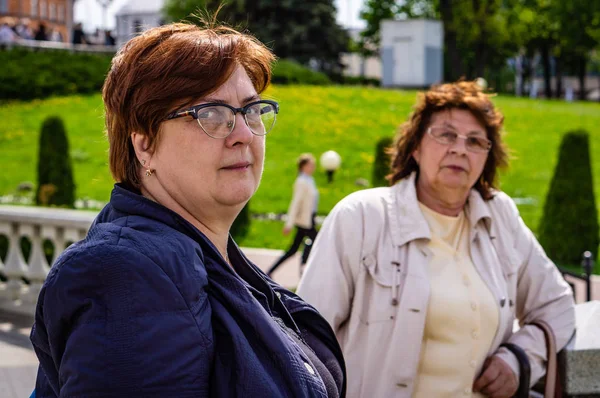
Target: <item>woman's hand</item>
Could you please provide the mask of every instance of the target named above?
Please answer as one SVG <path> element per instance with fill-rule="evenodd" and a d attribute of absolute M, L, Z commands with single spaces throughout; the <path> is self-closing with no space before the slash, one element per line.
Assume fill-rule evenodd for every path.
<path fill-rule="evenodd" d="M 480 392 L 491 398 L 509 398 L 513 396 L 518 389 L 518 379 L 508 364 L 497 356 L 493 356 L 485 360 L 483 367 L 483 372 L 475 382 L 473 388 L 473 392 Z"/>
<path fill-rule="evenodd" d="M 284 227 L 282 232 L 284 236 L 290 235 L 288 234 L 290 233 L 292 228 L 287 226 L 285 227 Z"/>

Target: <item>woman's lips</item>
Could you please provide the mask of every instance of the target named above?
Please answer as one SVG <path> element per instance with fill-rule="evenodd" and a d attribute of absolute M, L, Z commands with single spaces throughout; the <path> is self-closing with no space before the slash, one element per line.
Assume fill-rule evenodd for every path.
<path fill-rule="evenodd" d="M 251 163 L 247 162 L 240 162 L 224 167 L 223 168 L 223 169 L 228 170 L 243 170 L 248 169 L 251 165 Z"/>
<path fill-rule="evenodd" d="M 465 171 L 466 173 L 466 169 L 460 166 L 456 165 L 449 165 L 444 167 L 450 169 L 453 171 L 459 172 L 461 171 Z"/>

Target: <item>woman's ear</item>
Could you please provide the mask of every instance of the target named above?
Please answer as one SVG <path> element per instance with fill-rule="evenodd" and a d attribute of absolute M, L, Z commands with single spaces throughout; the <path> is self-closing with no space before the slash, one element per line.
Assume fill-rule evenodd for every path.
<path fill-rule="evenodd" d="M 150 149 L 150 141 L 148 135 L 142 134 L 137 132 L 133 132 L 130 136 L 133 147 L 137 158 L 140 163 L 149 162 L 152 156 L 152 152 Z"/>
<path fill-rule="evenodd" d="M 420 158 L 421 154 L 420 151 L 420 147 L 418 147 L 412 152 L 412 156 L 418 166 L 420 162 Z"/>

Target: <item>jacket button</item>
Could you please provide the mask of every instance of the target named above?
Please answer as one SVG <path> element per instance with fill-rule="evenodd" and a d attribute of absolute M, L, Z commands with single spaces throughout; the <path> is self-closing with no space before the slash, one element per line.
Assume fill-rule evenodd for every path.
<path fill-rule="evenodd" d="M 314 370 L 311 366 L 311 365 L 306 362 L 304 362 L 304 365 L 307 370 L 311 375 L 315 375 L 315 371 Z"/>

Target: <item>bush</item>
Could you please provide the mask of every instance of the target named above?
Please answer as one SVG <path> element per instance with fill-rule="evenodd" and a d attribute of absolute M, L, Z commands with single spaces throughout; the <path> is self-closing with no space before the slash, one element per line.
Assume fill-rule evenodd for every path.
<path fill-rule="evenodd" d="M 235 220 L 230 230 L 230 233 L 234 239 L 237 241 L 243 238 L 248 234 L 250 227 L 251 222 L 249 206 L 249 201 L 244 207 L 240 213 Z"/>
<path fill-rule="evenodd" d="M 103 55 L 72 53 L 60 50 L 50 51 L 36 51 L 20 48 L 15 48 L 8 50 L 0 50 L 0 100 L 28 100 L 59 95 L 83 94 L 97 92 L 101 89 L 112 59 L 112 55 Z"/>
<path fill-rule="evenodd" d="M 550 258 L 558 264 L 565 265 L 576 265 L 580 264 L 583 252 L 587 250 L 591 251 L 596 259 L 599 242 L 599 233 L 598 218 L 594 194 L 589 149 L 589 138 L 587 132 L 579 130 L 567 133 L 563 138 L 560 148 L 558 161 L 545 203 L 543 216 L 539 228 L 540 242 Z"/>
<path fill-rule="evenodd" d="M 389 182 L 385 178 L 390 172 L 390 156 L 386 152 L 387 149 L 393 145 L 393 139 L 389 137 L 385 137 L 380 139 L 377 143 L 376 148 L 375 158 L 373 166 L 372 180 L 371 182 L 373 187 L 384 186 L 389 186 Z"/>
<path fill-rule="evenodd" d="M 271 81 L 276 84 L 295 84 L 318 85 L 326 85 L 331 84 L 330 79 L 323 73 L 314 71 L 295 62 L 281 59 L 277 61 L 274 67 Z"/>
<path fill-rule="evenodd" d="M 381 84 L 380 79 L 375 78 L 371 78 L 360 76 L 343 76 L 341 83 L 347 85 L 357 85 L 374 86 L 379 87 Z"/>
<path fill-rule="evenodd" d="M 38 163 L 38 181 L 36 195 L 36 204 L 46 206 L 74 207 L 75 195 L 75 188 L 69 151 L 69 146 L 63 122 L 61 118 L 54 116 L 46 118 L 43 123 L 40 136 Z"/>

